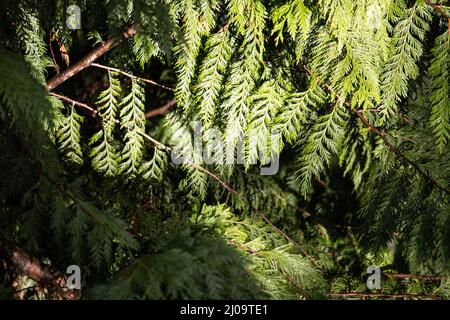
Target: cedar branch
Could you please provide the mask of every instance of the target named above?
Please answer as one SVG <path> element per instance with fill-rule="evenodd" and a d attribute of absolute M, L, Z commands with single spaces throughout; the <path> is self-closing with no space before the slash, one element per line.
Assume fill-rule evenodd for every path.
<path fill-rule="evenodd" d="M 405 294 L 399 294 L 377 293 L 371 293 L 351 292 L 347 292 L 345 293 L 331 293 L 327 294 L 331 297 L 344 298 L 380 298 L 403 299 L 426 299 L 443 300 L 443 298 L 438 296 L 433 295 Z"/>

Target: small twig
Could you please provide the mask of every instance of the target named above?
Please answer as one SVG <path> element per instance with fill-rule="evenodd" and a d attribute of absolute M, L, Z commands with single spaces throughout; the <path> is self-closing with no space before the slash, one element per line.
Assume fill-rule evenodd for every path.
<path fill-rule="evenodd" d="M 242 199 L 244 199 L 241 194 L 227 184 L 216 174 L 197 164 L 190 162 L 188 162 L 188 164 L 205 173 L 220 183 L 225 189 L 231 193 L 235 194 L 237 196 Z"/>
<path fill-rule="evenodd" d="M 295 280 L 294 280 L 287 274 L 284 275 L 288 281 L 296 290 L 301 296 L 306 297 L 308 296 L 303 288 L 300 287 Z"/>
<path fill-rule="evenodd" d="M 117 72 L 130 78 L 143 81 L 144 82 L 149 83 L 151 84 L 170 91 L 173 91 L 173 89 L 167 86 L 162 85 L 152 80 L 137 76 L 134 75 L 119 69 L 111 67 L 96 63 L 91 63 L 90 66 L 99 68 L 110 71 Z"/>
<path fill-rule="evenodd" d="M 212 172 L 196 163 L 192 162 L 187 162 L 187 164 L 205 173 L 214 179 L 218 182 L 228 191 L 238 196 L 238 197 L 242 197 L 242 195 L 240 194 L 219 177 L 217 174 Z M 173 150 L 170 147 L 163 144 L 144 132 L 140 132 L 140 133 L 143 137 L 157 146 L 163 149 L 164 150 L 169 151 Z"/>
<path fill-rule="evenodd" d="M 168 100 L 165 104 L 158 108 L 150 110 L 149 111 L 145 113 L 145 118 L 148 119 L 152 118 L 157 116 L 164 115 L 168 110 L 176 105 L 176 100 L 174 99 Z"/>
<path fill-rule="evenodd" d="M 23 288 L 13 291 L 13 295 L 15 295 L 24 291 L 25 291 L 36 288 L 39 285 L 35 285 L 31 286 Z"/>
<path fill-rule="evenodd" d="M 385 274 L 388 278 L 399 279 L 415 279 L 429 281 L 441 281 L 443 277 L 439 276 L 424 275 L 406 274 L 393 274 L 385 273 L 384 276 Z"/>
<path fill-rule="evenodd" d="M 309 259 L 313 264 L 315 267 L 323 271 L 323 269 L 315 259 L 309 255 L 303 247 L 296 241 L 289 236 L 283 231 L 276 226 L 268 219 L 266 215 L 260 212 L 259 213 L 259 214 L 266 223 L 270 225 L 273 229 L 283 236 L 288 242 L 290 242 L 299 248 L 303 255 Z"/>
<path fill-rule="evenodd" d="M 380 298 L 403 299 L 426 299 L 443 300 L 443 298 L 438 296 L 432 295 L 426 295 L 404 294 L 398 294 L 376 293 L 369 293 L 351 292 L 348 292 L 344 293 L 329 293 L 328 295 L 331 297 L 354 298 Z"/>
<path fill-rule="evenodd" d="M 144 132 L 140 132 L 141 135 L 146 139 L 155 145 L 162 149 L 166 151 L 171 151 L 171 148 L 165 145 L 152 137 Z"/>
<path fill-rule="evenodd" d="M 238 247 L 250 254 L 258 254 L 258 250 L 250 247 L 248 247 L 244 244 L 239 243 L 231 239 L 227 241 L 229 242 L 228 243 L 236 247 Z"/>
<path fill-rule="evenodd" d="M 51 92 L 49 92 L 49 95 L 53 96 L 61 100 L 68 102 L 72 104 L 80 107 L 92 113 L 95 117 L 99 114 L 98 110 L 95 109 L 86 104 L 80 102 L 67 97 L 57 93 Z"/>
<path fill-rule="evenodd" d="M 225 182 L 216 174 L 201 166 L 197 164 L 192 162 L 188 162 L 188 164 L 201 171 L 205 173 L 220 183 L 225 189 L 239 197 L 242 197 L 239 193 Z M 58 98 L 65 101 L 81 107 L 92 112 L 96 117 L 103 118 L 100 112 L 85 104 L 69 98 L 52 92 L 49 93 L 49 94 Z M 162 149 L 167 151 L 171 151 L 170 147 L 163 144 L 144 132 L 139 132 L 139 134 L 152 143 Z M 120 124 L 120 121 L 116 119 L 115 122 Z"/>
<path fill-rule="evenodd" d="M 137 34 L 138 30 L 137 25 L 132 25 L 124 31 L 120 37 L 115 37 L 108 40 L 102 43 L 96 48 L 90 52 L 79 61 L 67 69 L 61 72 L 51 79 L 48 83 L 47 87 L 49 91 L 50 91 L 69 79 L 92 64 L 98 58 L 116 46 L 124 40 L 132 37 Z"/>

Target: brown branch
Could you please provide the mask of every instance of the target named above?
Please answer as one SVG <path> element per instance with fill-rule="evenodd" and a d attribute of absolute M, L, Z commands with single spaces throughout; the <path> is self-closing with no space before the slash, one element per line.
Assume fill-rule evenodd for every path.
<path fill-rule="evenodd" d="M 86 104 L 80 102 L 67 97 L 57 93 L 51 92 L 49 92 L 49 95 L 53 96 L 59 99 L 67 102 L 80 107 L 92 113 L 92 117 L 94 117 L 98 116 L 99 112 L 95 109 Z"/>
<path fill-rule="evenodd" d="M 301 245 L 296 241 L 289 236 L 283 231 L 273 224 L 267 217 L 267 216 L 260 212 L 259 213 L 259 214 L 266 223 L 268 224 L 276 231 L 281 235 L 289 242 L 290 242 L 299 248 L 303 255 L 311 261 L 315 267 L 323 271 L 323 269 L 315 259 L 311 257 Z"/>
<path fill-rule="evenodd" d="M 430 6 L 443 17 L 447 19 L 449 22 L 449 26 L 450 24 L 450 15 L 446 13 L 444 9 L 443 10 L 443 5 L 435 3 L 434 3 L 430 0 L 425 0 L 426 4 Z"/>
<path fill-rule="evenodd" d="M 176 105 L 176 100 L 174 99 L 168 100 L 165 104 L 158 108 L 150 110 L 145 113 L 145 118 L 148 119 L 162 115 L 163 115 L 170 109 Z"/>
<path fill-rule="evenodd" d="M 409 159 L 397 148 L 390 142 L 386 134 L 378 129 L 372 126 L 368 121 L 358 110 L 354 109 L 348 104 L 346 104 L 346 107 L 357 115 L 369 130 L 370 131 L 376 133 L 384 142 L 390 151 L 394 153 L 403 164 L 408 166 L 409 165 L 411 166 L 420 174 L 427 180 L 430 182 L 433 188 L 436 188 L 450 195 L 450 190 L 440 185 L 434 178 L 430 176 L 418 165 L 414 162 Z"/>
<path fill-rule="evenodd" d="M 131 25 L 124 31 L 120 37 L 114 37 L 102 43 L 96 48 L 90 52 L 79 61 L 67 69 L 61 72 L 54 77 L 49 81 L 47 86 L 49 91 L 50 91 L 58 86 L 89 66 L 97 59 L 104 54 L 116 46 L 124 40 L 134 36 L 138 31 L 138 27 L 135 25 Z"/>
<path fill-rule="evenodd" d="M 216 174 L 201 166 L 196 163 L 192 162 L 187 162 L 187 164 L 205 173 L 221 184 L 227 191 L 236 195 L 241 198 L 243 196 L 230 186 L 224 181 Z M 141 135 L 146 139 L 164 150 L 169 151 L 173 150 L 170 147 L 163 144 L 144 132 L 140 132 Z"/>
<path fill-rule="evenodd" d="M 90 66 L 99 68 L 110 71 L 117 72 L 130 78 L 143 81 L 144 82 L 149 83 L 151 84 L 170 91 L 173 91 L 173 89 L 167 86 L 162 85 L 152 80 L 137 76 L 134 75 L 119 69 L 111 67 L 96 63 L 91 63 Z"/>
<path fill-rule="evenodd" d="M 443 277 L 439 276 L 424 275 L 404 274 L 393 274 L 385 273 L 384 276 L 385 274 L 388 278 L 399 279 L 415 279 L 429 281 L 441 281 Z"/>
<path fill-rule="evenodd" d="M 380 137 L 391 152 L 395 154 L 402 163 L 407 166 L 411 166 L 420 174 L 427 180 L 430 182 L 433 188 L 436 188 L 450 195 L 450 190 L 445 187 L 441 186 L 434 178 L 430 176 L 420 167 L 416 163 L 409 159 L 396 147 L 390 142 L 386 133 L 382 131 L 371 125 L 367 119 L 363 116 L 361 112 L 356 109 L 352 107 L 350 102 L 344 100 L 339 94 L 335 92 L 331 84 L 327 82 L 328 83 L 321 83 L 320 79 L 315 80 L 320 84 L 324 85 L 328 92 L 334 96 L 337 102 L 341 102 L 348 109 L 356 115 L 364 124 L 370 132 L 374 132 L 376 134 Z M 313 76 L 313 72 L 309 69 L 307 65 L 302 65 L 303 69 L 308 75 Z"/>
<path fill-rule="evenodd" d="M 348 292 L 344 293 L 331 293 L 327 294 L 331 297 L 352 298 L 379 298 L 402 299 L 426 299 L 443 300 L 443 298 L 438 296 L 432 295 L 400 294 L 377 293 L 369 293 L 351 292 Z"/>

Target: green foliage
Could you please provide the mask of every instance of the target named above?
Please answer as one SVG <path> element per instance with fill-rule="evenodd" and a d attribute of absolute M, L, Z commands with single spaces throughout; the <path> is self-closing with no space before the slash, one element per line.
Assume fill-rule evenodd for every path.
<path fill-rule="evenodd" d="M 311 182 L 313 177 L 319 177 L 332 158 L 333 154 L 337 154 L 339 145 L 344 136 L 345 116 L 342 105 L 337 104 L 331 113 L 318 118 L 313 130 L 313 132 L 308 138 L 301 151 L 299 158 L 299 174 L 300 186 L 302 194 L 306 196 L 311 187 Z"/>
<path fill-rule="evenodd" d="M 120 0 L 77 2 L 83 10 L 82 30 L 70 31 L 65 26 L 65 1 L 43 1 L 39 3 L 7 0 L 0 17 L 0 253 L 16 244 L 59 271 L 74 263 L 83 267 L 83 297 L 139 299 L 251 299 L 256 298 L 289 299 L 329 298 L 331 292 L 366 291 L 364 271 L 371 263 L 383 266 L 383 272 L 441 275 L 441 283 L 413 278 L 400 281 L 386 275 L 383 293 L 431 294 L 449 298 L 448 273 L 450 269 L 450 159 L 449 36 L 446 21 L 438 11 L 449 12 L 447 0 L 435 9 L 426 1 L 268 0 Z M 95 60 L 99 63 L 118 68 L 124 72 L 107 71 L 92 64 L 49 92 L 44 87 L 51 77 L 64 75 L 68 53 L 72 67 L 105 39 L 120 37 L 124 29 L 133 23 L 139 32 Z M 12 267 L 0 275 L 0 296 L 10 297 L 8 288 L 17 272 Z M 280 158 L 279 171 L 273 176 L 259 175 L 259 169 Z M 176 106 L 155 118 L 153 111 L 171 99 L 176 99 Z M 50 289 L 44 298 L 56 298 Z"/>

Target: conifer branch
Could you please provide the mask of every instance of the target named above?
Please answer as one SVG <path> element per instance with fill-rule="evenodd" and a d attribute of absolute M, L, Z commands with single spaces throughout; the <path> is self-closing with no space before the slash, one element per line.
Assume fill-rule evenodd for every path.
<path fill-rule="evenodd" d="M 50 80 L 47 85 L 48 90 L 50 91 L 69 79 L 92 64 L 98 58 L 116 46 L 123 41 L 137 34 L 138 30 L 138 25 L 131 25 L 122 33 L 120 37 L 114 37 L 102 43 L 96 48 L 90 52 L 79 61 L 67 69 L 62 71 Z"/>
<path fill-rule="evenodd" d="M 323 271 L 323 269 L 315 259 L 309 255 L 303 247 L 297 242 L 276 226 L 268 219 L 266 215 L 260 212 L 259 213 L 259 214 L 264 221 L 272 227 L 275 231 L 281 235 L 289 242 L 290 242 L 300 249 L 300 250 L 305 257 L 309 259 L 312 264 L 318 269 Z"/>
<path fill-rule="evenodd" d="M 203 167 L 193 162 L 188 162 L 187 164 L 205 173 L 221 184 L 226 190 L 238 196 L 238 197 L 242 197 L 242 195 L 240 194 L 219 177 L 216 173 L 214 173 Z M 147 134 L 143 132 L 139 132 L 143 137 L 157 146 L 163 149 L 164 150 L 169 151 L 173 150 L 170 147 L 163 144 Z"/>
<path fill-rule="evenodd" d="M 311 261 L 314 266 L 321 270 L 324 270 L 315 259 L 309 255 L 303 247 L 296 241 L 290 237 L 284 232 L 274 225 L 264 214 L 260 212 L 259 214 L 263 219 L 267 223 L 278 233 L 284 237 L 287 240 L 299 248 L 303 255 Z M 192 162 L 190 162 L 187 164 L 205 173 L 218 182 L 223 187 L 229 192 L 235 195 L 239 198 L 245 200 L 245 197 L 240 193 L 230 186 L 224 181 L 216 174 L 201 166 Z M 63 96 L 61 95 L 50 93 L 51 95 L 84 108 L 88 110 L 92 110 L 96 111 L 93 115 L 100 117 L 102 116 L 100 112 L 84 104 Z M 170 152 L 172 149 L 168 146 L 160 142 L 144 132 L 139 132 L 140 135 L 153 144 L 158 147 L 165 151 Z M 172 105 L 176 104 L 175 99 L 169 101 L 166 105 Z M 119 124 L 119 120 L 114 120 Z M 167 106 L 163 106 L 162 108 L 167 108 Z M 82 210 L 85 208 L 81 208 Z"/>
<path fill-rule="evenodd" d="M 167 86 L 163 85 L 160 84 L 152 80 L 141 77 L 136 76 L 122 70 L 115 68 L 96 63 L 91 63 L 90 66 L 99 68 L 111 71 L 117 72 L 130 78 L 143 81 L 144 82 L 149 83 L 158 87 L 162 88 L 166 90 L 173 91 L 173 89 Z"/>
<path fill-rule="evenodd" d="M 82 108 L 92 113 L 93 117 L 97 116 L 99 112 L 95 109 L 86 104 L 80 102 L 72 99 L 68 97 L 57 93 L 51 92 L 49 92 L 49 95 L 53 96 L 59 99 L 67 102 Z"/>
<path fill-rule="evenodd" d="M 390 151 L 394 153 L 403 164 L 407 166 L 411 166 L 430 183 L 433 188 L 436 188 L 450 195 L 450 190 L 443 186 L 438 183 L 434 178 L 430 176 L 418 165 L 411 160 L 406 157 L 401 151 L 390 142 L 388 137 L 386 133 L 371 125 L 369 121 L 365 118 L 359 110 L 353 108 L 350 102 L 343 100 L 339 93 L 336 93 L 332 85 L 328 82 L 324 82 L 317 78 L 318 83 L 324 86 L 330 94 L 334 95 L 335 99 L 338 103 L 342 103 L 347 109 L 356 114 L 356 115 L 364 124 L 370 132 L 373 132 L 379 136 L 383 141 Z M 301 67 L 308 75 L 312 76 L 313 73 L 306 64 Z"/>
<path fill-rule="evenodd" d="M 36 259 L 20 248 L 16 246 L 9 250 L 8 251 L 0 241 L 0 246 L 3 252 L 8 256 L 9 256 L 8 261 L 14 269 L 16 273 L 25 275 L 35 281 L 39 286 L 46 287 L 50 287 L 50 286 L 58 288 L 58 292 L 62 298 L 70 300 L 77 299 L 77 295 L 76 291 L 68 289 L 66 286 L 66 275 L 54 270 L 49 266 Z M 15 292 L 16 293 L 30 289 L 29 287 Z"/>

